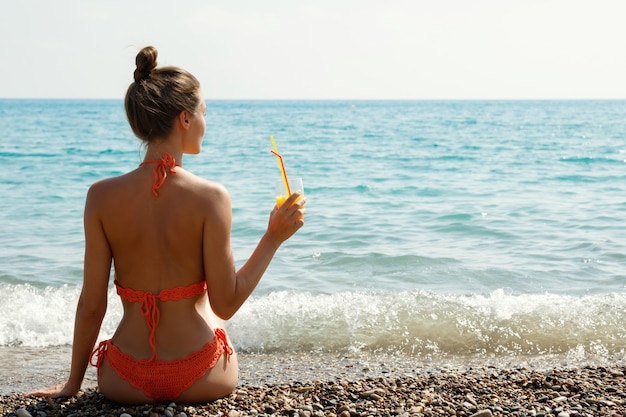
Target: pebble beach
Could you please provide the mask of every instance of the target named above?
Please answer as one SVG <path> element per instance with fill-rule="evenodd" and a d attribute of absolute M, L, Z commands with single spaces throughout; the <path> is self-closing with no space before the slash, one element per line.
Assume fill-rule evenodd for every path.
<path fill-rule="evenodd" d="M 233 417 L 256 416 L 260 417 L 271 416 L 306 417 L 317 416 L 357 417 L 364 416 L 461 416 L 474 417 L 507 416 L 563 417 L 574 416 L 626 416 L 626 369 L 623 365 L 538 369 L 524 367 L 504 369 L 492 366 L 457 368 L 407 368 L 405 364 L 389 364 L 344 358 L 339 358 L 318 368 L 313 361 L 291 357 L 283 361 L 269 361 L 262 357 L 248 357 L 241 369 L 240 384 L 230 396 L 210 403 L 189 405 L 175 403 L 127 406 L 108 401 L 90 384 L 75 397 L 55 400 L 25 397 L 22 391 L 0 396 L 0 415 L 4 417 L 102 416 L 127 417 L 164 417 L 222 416 Z"/>

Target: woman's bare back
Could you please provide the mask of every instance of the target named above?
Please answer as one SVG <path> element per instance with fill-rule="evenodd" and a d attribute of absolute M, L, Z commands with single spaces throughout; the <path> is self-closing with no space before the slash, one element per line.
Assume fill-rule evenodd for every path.
<path fill-rule="evenodd" d="M 103 231 L 111 248 L 115 264 L 115 279 L 120 286 L 158 294 L 161 290 L 190 285 L 204 280 L 203 236 L 207 213 L 211 212 L 211 192 L 220 192 L 220 187 L 199 178 L 179 167 L 175 168 L 176 174 L 170 173 L 156 196 L 152 194 L 153 166 L 147 165 L 121 176 L 103 181 L 95 185 Z M 169 302 L 157 301 L 161 314 L 161 320 L 156 331 L 159 359 L 170 360 L 198 349 L 213 338 L 213 330 L 220 322 L 211 311 L 206 294 L 194 298 Z M 137 358 L 149 357 L 148 332 L 145 320 L 137 303 L 124 301 L 124 316 L 113 339 L 118 347 Z"/>

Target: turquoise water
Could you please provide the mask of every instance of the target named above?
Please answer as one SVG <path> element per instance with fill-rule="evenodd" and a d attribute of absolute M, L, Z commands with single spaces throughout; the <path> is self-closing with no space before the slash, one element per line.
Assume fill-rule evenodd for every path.
<path fill-rule="evenodd" d="M 281 177 L 271 150 L 270 134 L 275 136 L 289 175 L 302 177 L 308 201 L 305 228 L 282 247 L 253 296 L 226 326 L 238 349 L 253 352 L 381 352 L 427 358 L 471 357 L 506 361 L 557 354 L 569 361 L 614 361 L 626 358 L 626 242 L 624 238 L 626 211 L 626 101 L 209 101 L 203 153 L 183 159 L 184 167 L 201 176 L 223 183 L 230 191 L 233 204 L 233 250 L 239 266 L 247 259 L 263 232 L 274 200 L 274 182 Z M 71 343 L 73 314 L 82 278 L 82 212 L 86 190 L 93 181 L 132 170 L 142 160 L 143 150 L 128 128 L 121 101 L 0 100 L 0 195 L 0 346 L 57 346 Z M 114 292 L 100 338 L 110 337 L 122 312 Z"/>

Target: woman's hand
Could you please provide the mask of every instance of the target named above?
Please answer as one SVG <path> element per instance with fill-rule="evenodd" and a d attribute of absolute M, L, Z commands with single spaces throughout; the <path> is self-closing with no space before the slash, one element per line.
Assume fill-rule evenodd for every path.
<path fill-rule="evenodd" d="M 306 211 L 304 207 L 307 199 L 299 192 L 294 192 L 280 207 L 275 206 L 271 213 L 267 231 L 268 235 L 279 245 L 283 242 L 288 239 L 298 230 L 304 225 L 304 215 Z"/>
<path fill-rule="evenodd" d="M 79 389 L 77 389 L 72 387 L 71 388 L 68 383 L 62 384 L 51 386 L 47 388 L 38 391 L 34 391 L 26 394 L 26 397 L 48 397 L 52 398 L 65 397 L 72 397 L 78 393 Z"/>

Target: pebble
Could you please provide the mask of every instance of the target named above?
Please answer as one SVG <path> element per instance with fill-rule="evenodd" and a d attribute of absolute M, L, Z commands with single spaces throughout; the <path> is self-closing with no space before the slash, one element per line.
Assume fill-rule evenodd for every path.
<path fill-rule="evenodd" d="M 491 411 L 489 410 L 482 410 L 478 412 L 471 415 L 471 417 L 492 417 L 493 415 Z"/>
<path fill-rule="evenodd" d="M 375 416 L 419 417 L 428 416 L 497 417 L 502 416 L 553 417 L 626 416 L 626 373 L 624 368 L 616 366 L 609 369 L 590 367 L 544 371 L 528 369 L 476 369 L 460 371 L 449 369 L 412 375 L 370 377 L 358 380 L 335 378 L 325 381 L 312 381 L 239 387 L 229 396 L 209 403 L 190 406 L 176 403 L 126 406 L 107 401 L 96 389 L 89 389 L 70 399 L 43 400 L 14 394 L 0 397 L 0 416 L 5 417 L 228 417 L 314 417 L 323 416 L 346 417 Z"/>
<path fill-rule="evenodd" d="M 23 408 L 19 408 L 15 413 L 17 417 L 33 417 L 32 414 L 25 409 Z"/>

